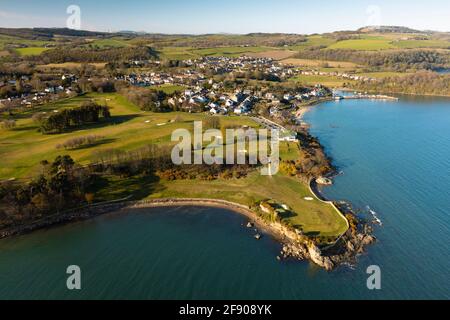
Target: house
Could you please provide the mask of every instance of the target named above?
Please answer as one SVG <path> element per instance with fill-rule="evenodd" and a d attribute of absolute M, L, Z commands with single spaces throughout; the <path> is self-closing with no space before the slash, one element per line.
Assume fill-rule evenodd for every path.
<path fill-rule="evenodd" d="M 298 135 L 294 132 L 285 130 L 286 131 L 281 131 L 279 134 L 279 141 L 282 142 L 296 142 L 298 141 L 297 136 Z"/>
<path fill-rule="evenodd" d="M 232 107 L 236 104 L 235 103 L 233 100 L 229 99 L 227 99 L 225 103 L 225 106 L 228 107 Z"/>
<path fill-rule="evenodd" d="M 283 98 L 284 100 L 289 101 L 293 100 L 295 98 L 290 94 L 288 93 L 284 95 Z"/>

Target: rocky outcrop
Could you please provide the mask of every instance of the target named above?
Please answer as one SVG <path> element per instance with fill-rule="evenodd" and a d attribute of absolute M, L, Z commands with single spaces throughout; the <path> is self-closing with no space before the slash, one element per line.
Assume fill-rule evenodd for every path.
<path fill-rule="evenodd" d="M 328 271 L 332 270 L 334 268 L 334 264 L 330 258 L 326 256 L 323 256 L 321 250 L 315 245 L 311 243 L 308 246 L 308 250 L 309 256 L 311 260 L 312 261 L 319 266 L 322 267 Z"/>

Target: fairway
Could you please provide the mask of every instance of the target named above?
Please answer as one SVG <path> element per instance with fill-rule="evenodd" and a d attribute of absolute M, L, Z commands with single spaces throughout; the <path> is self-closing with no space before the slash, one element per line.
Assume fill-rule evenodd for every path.
<path fill-rule="evenodd" d="M 69 154 L 76 160 L 84 164 L 92 160 L 93 154 L 97 150 L 114 148 L 122 150 L 132 150 L 158 141 L 169 141 L 172 131 L 178 128 L 191 128 L 192 121 L 205 119 L 206 115 L 202 114 L 176 113 L 158 113 L 144 112 L 121 96 L 116 94 L 91 94 L 83 96 L 64 100 L 39 107 L 33 110 L 49 113 L 59 109 L 79 106 L 85 101 L 93 99 L 102 104 L 106 104 L 111 108 L 112 118 L 108 121 L 82 127 L 77 130 L 67 133 L 51 135 L 44 135 L 38 132 L 38 128 L 31 118 L 31 111 L 17 116 L 17 127 L 12 130 L 0 129 L 0 179 L 4 179 L 30 177 L 38 170 L 40 161 L 45 159 L 52 160 L 58 155 Z M 84 148 L 76 150 L 57 150 L 55 146 L 75 137 L 85 136 L 91 134 L 105 137 L 106 142 L 95 148 Z M 244 117 L 231 116 L 221 118 L 223 124 L 252 125 L 253 121 Z M 169 123 L 178 116 L 183 120 L 176 123 Z M 175 87 L 166 87 L 172 91 Z"/>
<path fill-rule="evenodd" d="M 159 113 L 143 112 L 136 106 L 117 94 L 89 94 L 84 96 L 63 100 L 37 108 L 33 111 L 48 112 L 81 105 L 85 101 L 93 99 L 102 104 L 106 104 L 111 108 L 112 118 L 107 121 L 82 127 L 77 130 L 63 134 L 45 135 L 39 133 L 29 111 L 16 116 L 17 120 L 17 128 L 10 130 L 0 129 L 0 179 L 21 178 L 28 179 L 40 172 L 40 162 L 45 159 L 52 160 L 58 156 L 68 154 L 80 164 L 88 164 L 94 159 L 97 151 L 108 149 L 130 151 L 155 142 L 161 145 L 170 144 L 170 137 L 173 131 L 180 128 L 192 130 L 192 122 L 205 119 L 206 115 L 174 112 L 170 113 Z M 141 176 L 124 179 L 117 177 L 109 177 L 106 185 L 96 191 L 95 199 L 99 201 L 119 199 L 131 195 L 138 199 L 149 198 L 181 197 L 223 199 L 251 206 L 260 200 L 272 199 L 278 203 L 287 204 L 292 210 L 291 214 L 281 219 L 302 230 L 307 234 L 336 237 L 346 230 L 346 222 L 331 206 L 316 200 L 307 202 L 304 197 L 312 197 L 308 187 L 295 178 L 279 173 L 274 177 L 262 176 L 257 170 L 245 178 L 228 180 L 220 179 L 212 181 L 198 180 L 182 180 L 170 181 Z M 56 146 L 72 138 L 95 134 L 104 137 L 98 145 L 71 150 L 57 150 Z M 281 143 L 280 157 L 286 160 L 295 160 L 299 154 L 297 143 Z M 226 116 L 220 118 L 223 125 L 257 126 L 252 120 L 246 117 Z"/>
<path fill-rule="evenodd" d="M 303 198 L 308 197 L 314 197 L 310 192 L 306 185 L 302 184 L 295 178 L 288 177 L 281 174 L 272 177 L 266 176 L 261 176 L 258 171 L 244 179 L 221 181 L 222 180 L 210 181 L 195 181 L 195 188 L 192 188 L 192 181 L 161 181 L 155 188 L 155 193 L 150 196 L 150 198 L 181 198 L 185 197 L 192 198 L 201 198 L 222 199 L 250 206 L 256 202 L 267 199 L 273 199 L 279 203 L 288 205 L 296 214 L 290 216 L 282 217 L 284 221 L 289 223 L 295 227 L 302 229 L 305 234 L 309 235 L 332 236 L 338 236 L 347 230 L 347 225 L 345 220 L 335 211 L 331 205 L 325 204 L 317 200 L 308 201 Z"/>

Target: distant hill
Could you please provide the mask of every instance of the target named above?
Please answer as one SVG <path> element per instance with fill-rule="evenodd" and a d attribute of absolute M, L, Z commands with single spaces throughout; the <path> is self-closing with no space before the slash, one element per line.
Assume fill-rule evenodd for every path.
<path fill-rule="evenodd" d="M 357 31 L 363 33 L 370 33 L 374 32 L 385 33 L 424 33 L 424 31 L 421 31 L 413 29 L 407 27 L 397 26 L 369 26 L 358 29 Z"/>
<path fill-rule="evenodd" d="M 0 34 L 22 38 L 30 40 L 49 40 L 57 36 L 83 37 L 111 36 L 112 34 L 101 32 L 96 32 L 81 30 L 76 30 L 65 28 L 0 28 Z"/>

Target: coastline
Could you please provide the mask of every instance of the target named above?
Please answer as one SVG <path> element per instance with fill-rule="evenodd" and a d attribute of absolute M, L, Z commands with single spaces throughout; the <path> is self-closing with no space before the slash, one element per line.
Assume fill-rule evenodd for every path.
<path fill-rule="evenodd" d="M 410 93 L 394 91 L 389 91 L 369 90 L 364 90 L 353 88 L 337 88 L 337 90 L 348 92 L 363 91 L 370 93 L 379 94 L 390 94 L 399 95 L 412 96 L 416 96 L 421 97 L 419 96 L 430 97 L 450 98 L 450 95 L 429 94 L 427 93 Z"/>
<path fill-rule="evenodd" d="M 126 198 L 107 203 L 101 203 L 75 209 L 43 218 L 26 225 L 14 226 L 0 231 L 0 239 L 21 235 L 37 230 L 89 219 L 102 215 L 116 213 L 125 210 L 158 207 L 193 206 L 216 207 L 230 210 L 247 218 L 259 230 L 269 235 L 280 243 L 283 247 L 280 255 L 284 258 L 293 258 L 299 260 L 309 260 L 327 270 L 331 270 L 345 262 L 354 261 L 356 255 L 363 252 L 363 247 L 374 242 L 374 238 L 365 231 L 360 233 L 353 229 L 345 213 L 353 213 L 346 211 L 334 202 L 326 199 L 312 186 L 314 178 L 308 182 L 309 190 L 317 199 L 332 206 L 346 222 L 347 230 L 337 238 L 335 242 L 327 246 L 324 250 L 332 249 L 336 251 L 330 256 L 323 254 L 321 249 L 314 242 L 297 230 L 289 227 L 280 222 L 270 222 L 265 220 L 258 215 L 257 211 L 247 206 L 219 199 L 189 198 L 167 198 L 132 201 Z M 297 116 L 301 120 L 312 107 L 324 102 L 334 100 L 328 96 L 327 98 L 312 102 L 298 110 Z M 356 246 L 357 250 L 346 250 Z M 305 131 L 309 136 L 309 129 Z"/>

